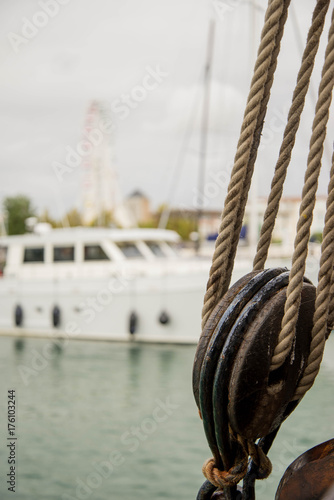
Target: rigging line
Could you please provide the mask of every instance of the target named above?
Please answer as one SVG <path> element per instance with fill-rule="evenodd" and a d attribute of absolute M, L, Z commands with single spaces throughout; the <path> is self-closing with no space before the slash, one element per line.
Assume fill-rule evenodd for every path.
<path fill-rule="evenodd" d="M 228 288 L 231 277 L 236 250 L 241 226 L 253 169 L 255 162 L 268 100 L 276 64 L 290 0 L 271 0 L 268 5 L 258 54 L 239 139 L 227 195 L 225 200 L 221 223 L 213 257 L 209 280 L 207 286 L 202 313 L 202 328 L 215 306 Z"/>
<path fill-rule="evenodd" d="M 298 49 L 301 55 L 303 52 L 303 38 L 298 20 L 295 9 L 294 4 L 291 4 L 291 18 L 293 25 L 293 32 L 295 33 Z M 329 140 L 325 140 L 324 147 L 324 152 L 326 159 L 327 164 L 330 165 L 331 163 L 331 155 L 332 157 L 331 147 L 328 141 Z M 310 96 L 313 107 L 317 100 L 317 93 L 313 82 L 311 79 L 309 87 Z"/>
<path fill-rule="evenodd" d="M 193 127 L 196 120 L 199 109 L 198 104 L 199 101 L 198 96 L 201 89 L 201 82 L 203 81 L 204 69 L 201 69 L 198 80 L 198 84 L 194 94 L 193 102 L 192 103 L 184 135 L 181 144 L 174 169 L 173 175 L 166 204 L 160 217 L 158 228 L 166 229 L 172 208 L 172 203 L 176 191 L 176 187 L 180 178 L 185 162 L 185 158 L 187 153 Z"/>
<path fill-rule="evenodd" d="M 334 82 L 334 10 L 333 8 L 331 25 L 329 31 L 325 57 L 313 124 L 308 157 L 298 221 L 292 262 L 281 330 L 271 363 L 271 370 L 279 368 L 289 353 L 293 342 L 301 299 L 301 294 L 311 226 L 320 171 L 323 152 L 323 146 L 326 134 Z"/>
<path fill-rule="evenodd" d="M 330 334 L 333 329 L 334 331 L 334 269 L 332 269 L 331 278 L 331 282 L 329 296 L 329 305 L 328 318 L 327 329 L 328 335 Z"/>
<path fill-rule="evenodd" d="M 321 247 L 321 255 L 315 306 L 315 311 L 313 320 L 312 339 L 308 361 L 302 378 L 298 386 L 293 399 L 298 400 L 310 389 L 320 368 L 326 339 L 328 331 L 328 327 L 329 315 L 333 308 L 333 296 L 330 294 L 334 256 L 334 152 L 333 152 L 329 186 L 328 187 L 328 196 L 326 206 L 326 212 L 322 246 Z"/>
<path fill-rule="evenodd" d="M 276 219 L 278 212 L 284 184 L 292 153 L 295 144 L 295 140 L 304 106 L 305 100 L 313 70 L 315 60 L 329 5 L 329 0 L 318 0 L 312 16 L 312 23 L 308 33 L 306 45 L 303 54 L 301 65 L 298 73 L 296 85 L 293 94 L 291 106 L 289 111 L 287 123 L 284 131 L 283 138 L 271 185 L 271 190 L 269 195 L 259 239 L 253 265 L 255 270 L 259 270 L 263 269 L 267 258 Z"/>

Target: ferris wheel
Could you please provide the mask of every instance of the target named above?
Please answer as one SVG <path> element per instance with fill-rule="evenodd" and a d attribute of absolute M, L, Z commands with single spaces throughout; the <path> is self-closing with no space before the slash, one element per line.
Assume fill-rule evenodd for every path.
<path fill-rule="evenodd" d="M 78 145 L 78 152 L 82 157 L 82 191 L 83 223 L 88 225 L 95 221 L 100 225 L 104 224 L 101 218 L 108 212 L 114 213 L 122 202 L 122 198 L 118 184 L 118 180 L 116 171 L 114 167 L 114 157 L 113 134 L 114 128 L 110 108 L 107 103 L 101 101 L 93 100 L 89 105 L 85 118 L 81 142 Z"/>

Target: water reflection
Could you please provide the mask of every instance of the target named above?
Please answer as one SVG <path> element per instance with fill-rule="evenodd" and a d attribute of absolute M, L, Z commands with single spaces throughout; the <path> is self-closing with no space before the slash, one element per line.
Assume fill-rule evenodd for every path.
<path fill-rule="evenodd" d="M 63 352 L 63 348 L 62 339 L 60 338 L 58 338 L 56 342 L 53 342 L 53 352 L 57 354 L 62 354 Z"/>
<path fill-rule="evenodd" d="M 25 347 L 25 343 L 24 339 L 20 338 L 18 338 L 14 340 L 14 350 L 19 353 L 23 351 Z"/>
<path fill-rule="evenodd" d="M 133 497 L 139 500 L 158 498 L 185 500 L 195 498 L 202 480 L 201 467 L 209 453 L 201 422 L 194 403 L 191 388 L 191 371 L 196 346 L 101 343 L 75 341 L 66 343 L 54 340 L 2 338 L 0 353 L 2 359 L 0 383 L 2 394 L 8 390 L 8 384 L 17 390 L 20 437 L 20 472 L 22 493 L 19 500 L 44 499 L 43 492 L 48 490 L 48 499 L 75 498 L 75 486 L 78 477 L 84 482 L 94 469 L 93 462 L 99 464 L 109 460 L 110 454 L 118 450 L 126 460 L 125 464 L 118 467 L 100 487 L 95 498 L 109 500 L 112 490 L 112 498 L 128 500 Z M 283 425 L 269 455 L 275 468 L 269 479 L 259 484 L 258 499 L 263 500 L 274 497 L 278 482 L 287 466 L 305 450 L 333 436 L 333 373 L 332 366 L 334 338 L 330 338 L 326 347 L 324 363 L 317 379 L 315 388 L 305 397 L 296 411 Z M 20 375 L 19 366 L 29 368 L 26 385 Z M 6 461 L 6 450 L 0 448 L 0 463 Z M 16 340 L 24 340 L 21 351 L 15 349 Z M 0 417 L 4 420 L 6 407 L 0 408 Z M 32 460 L 32 454 L 39 457 L 40 461 Z M 32 485 L 31 478 L 38 477 L 36 483 Z M 0 498 L 5 490 L 0 484 Z M 139 448 L 132 451 L 135 441 Z M 41 495 L 35 494 L 39 487 Z"/>
<path fill-rule="evenodd" d="M 128 382 L 130 386 L 137 389 L 140 383 L 140 376 L 142 360 L 142 356 L 143 352 L 142 350 L 142 346 L 137 344 L 133 344 L 128 347 L 127 353 L 129 370 L 128 375 Z"/>
<path fill-rule="evenodd" d="M 172 348 L 166 346 L 166 347 L 158 351 L 158 361 L 159 359 L 158 366 L 158 372 L 161 379 L 165 379 L 170 377 L 172 368 L 174 366 L 175 362 L 176 351 L 175 348 L 170 349 Z"/>

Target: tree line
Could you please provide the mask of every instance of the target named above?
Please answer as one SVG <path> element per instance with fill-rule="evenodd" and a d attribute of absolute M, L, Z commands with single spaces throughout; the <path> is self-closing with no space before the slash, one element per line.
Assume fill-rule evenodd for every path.
<path fill-rule="evenodd" d="M 57 219 L 51 216 L 47 208 L 39 215 L 30 198 L 24 195 L 19 195 L 7 197 L 3 201 L 3 207 L 2 212 L 5 232 L 9 235 L 22 234 L 26 233 L 28 229 L 25 221 L 31 217 L 36 217 L 37 221 L 49 223 L 54 228 L 83 226 L 82 216 L 79 210 L 75 208 L 70 209 L 61 219 Z M 171 214 L 167 225 L 167 229 L 172 229 L 179 233 L 183 240 L 188 240 L 191 233 L 197 230 L 197 222 L 195 218 L 179 214 Z M 91 222 L 89 226 L 100 226 L 105 227 L 116 226 L 112 213 L 104 210 L 99 217 Z M 163 206 L 156 213 L 152 215 L 152 219 L 144 224 L 140 224 L 140 227 L 150 227 L 154 228 L 158 227 L 160 217 Z"/>

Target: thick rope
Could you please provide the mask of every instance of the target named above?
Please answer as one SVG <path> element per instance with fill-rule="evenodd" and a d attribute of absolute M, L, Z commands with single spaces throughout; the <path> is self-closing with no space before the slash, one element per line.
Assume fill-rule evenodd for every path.
<path fill-rule="evenodd" d="M 255 68 L 239 140 L 227 196 L 226 196 L 223 214 L 215 249 L 202 313 L 202 326 L 204 326 L 211 312 L 221 297 L 227 290 L 229 283 L 227 272 L 230 266 L 229 260 L 234 234 L 234 228 L 238 214 L 248 165 L 255 132 L 258 126 L 258 118 L 261 112 L 264 93 L 268 79 L 268 71 L 272 64 L 272 56 L 275 50 L 276 38 L 279 29 L 283 29 L 281 25 L 281 18 L 285 16 L 289 1 L 270 0 L 267 11 Z"/>
<path fill-rule="evenodd" d="M 234 230 L 234 228 L 230 226 L 235 224 L 235 219 L 239 209 L 242 190 L 244 186 L 244 178 L 246 174 L 252 144 L 257 125 L 259 113 L 261 112 L 261 104 L 267 79 L 268 71 L 270 66 L 275 45 L 275 38 L 279 29 L 280 17 L 282 14 L 282 9 L 277 4 L 282 2 L 272 2 L 268 9 L 257 61 L 255 67 L 255 73 L 252 82 L 251 89 L 246 109 L 237 151 L 228 194 L 225 201 L 225 206 L 222 223 L 219 236 L 216 243 L 216 249 L 211 270 L 211 274 L 208 285 L 208 289 L 203 310 L 203 326 L 215 304 L 215 300 L 219 300 L 216 292 L 219 287 L 222 296 L 229 284 L 222 289 L 221 284 L 218 282 L 225 277 L 230 265 L 228 261 Z M 227 214 L 232 210 L 228 220 L 226 219 Z M 222 263 L 225 269 L 219 269 Z M 224 236 L 227 232 L 227 238 Z"/>
<path fill-rule="evenodd" d="M 331 283 L 329 295 L 329 299 L 330 301 L 329 306 L 328 317 L 327 332 L 327 336 L 329 336 L 329 335 L 334 328 L 334 265 L 333 268 L 331 279 Z"/>
<path fill-rule="evenodd" d="M 311 27 L 308 34 L 306 46 L 303 54 L 301 66 L 297 78 L 297 83 L 293 95 L 291 108 L 290 108 L 286 127 L 285 127 L 283 139 L 271 186 L 271 191 L 268 200 L 267 208 L 265 212 L 256 254 L 253 265 L 253 270 L 263 270 L 266 261 L 273 231 L 283 191 L 283 187 L 288 167 L 291 159 L 291 155 L 295 142 L 296 135 L 299 127 L 300 119 L 304 107 L 306 94 L 308 90 L 321 35 L 329 5 L 330 0 L 318 0 L 313 14 Z"/>
<path fill-rule="evenodd" d="M 276 37 L 274 50 L 272 56 L 271 65 L 268 71 L 268 75 L 263 98 L 255 132 L 246 174 L 243 190 L 241 194 L 239 210 L 234 230 L 234 236 L 229 257 L 229 264 L 227 269 L 225 283 L 229 284 L 231 279 L 234 261 L 239 241 L 239 238 L 243 222 L 246 205 L 250 188 L 259 146 L 265 117 L 270 96 L 271 89 L 274 79 L 275 72 L 277 65 L 277 60 L 280 50 L 280 45 L 284 30 L 284 26 L 288 15 L 288 10 L 287 8 L 283 10 L 283 15 L 280 20 L 280 25 Z"/>
<path fill-rule="evenodd" d="M 308 391 L 313 384 L 321 364 L 327 333 L 328 313 L 331 299 L 330 292 L 334 259 L 334 153 L 333 153 L 329 187 L 328 188 L 328 193 L 323 240 L 321 250 L 321 256 L 315 307 L 315 311 L 313 320 L 312 339 L 309 356 L 306 369 L 304 370 L 302 378 L 298 386 L 293 399 L 298 400 Z"/>
<path fill-rule="evenodd" d="M 262 36 L 236 154 L 216 245 L 202 313 L 202 324 L 203 328 L 216 305 L 227 290 L 230 282 L 238 241 L 267 107 L 275 71 L 290 0 L 269 0 Z M 272 361 L 271 370 L 278 368 L 284 362 L 293 342 L 300 304 L 307 253 L 327 125 L 334 83 L 334 10 L 333 12 L 313 125 L 293 257 L 281 330 Z M 265 216 L 265 221 L 254 262 L 254 270 L 263 269 L 266 259 L 283 189 L 284 182 L 306 97 L 324 23 L 330 0 L 318 0 L 314 12 L 285 130 Z M 293 399 L 298 401 L 312 385 L 319 370 L 329 326 L 329 317 L 334 320 L 334 155 L 333 154 L 327 204 L 318 283 L 315 305 L 310 353 L 303 375 Z M 212 447 L 214 457 L 206 461 L 202 470 L 207 480 L 220 490 L 235 491 L 236 485 L 245 477 L 245 491 L 252 493 L 254 489 L 254 469 L 257 480 L 267 478 L 271 471 L 271 463 L 264 451 L 268 452 L 273 436 L 267 449 L 260 440 L 257 444 L 230 430 L 229 437 L 219 453 Z M 226 461 L 227 447 L 234 445 L 232 456 Z M 248 477 L 247 471 L 252 474 L 252 482 Z"/>
<path fill-rule="evenodd" d="M 301 299 L 301 294 L 311 226 L 321 164 L 324 143 L 334 82 L 334 10 L 332 20 L 325 57 L 325 62 L 323 67 L 315 116 L 313 123 L 309 154 L 301 205 L 294 250 L 287 292 L 287 296 L 281 330 L 271 363 L 271 370 L 277 369 L 283 363 L 291 348 L 295 331 Z"/>

